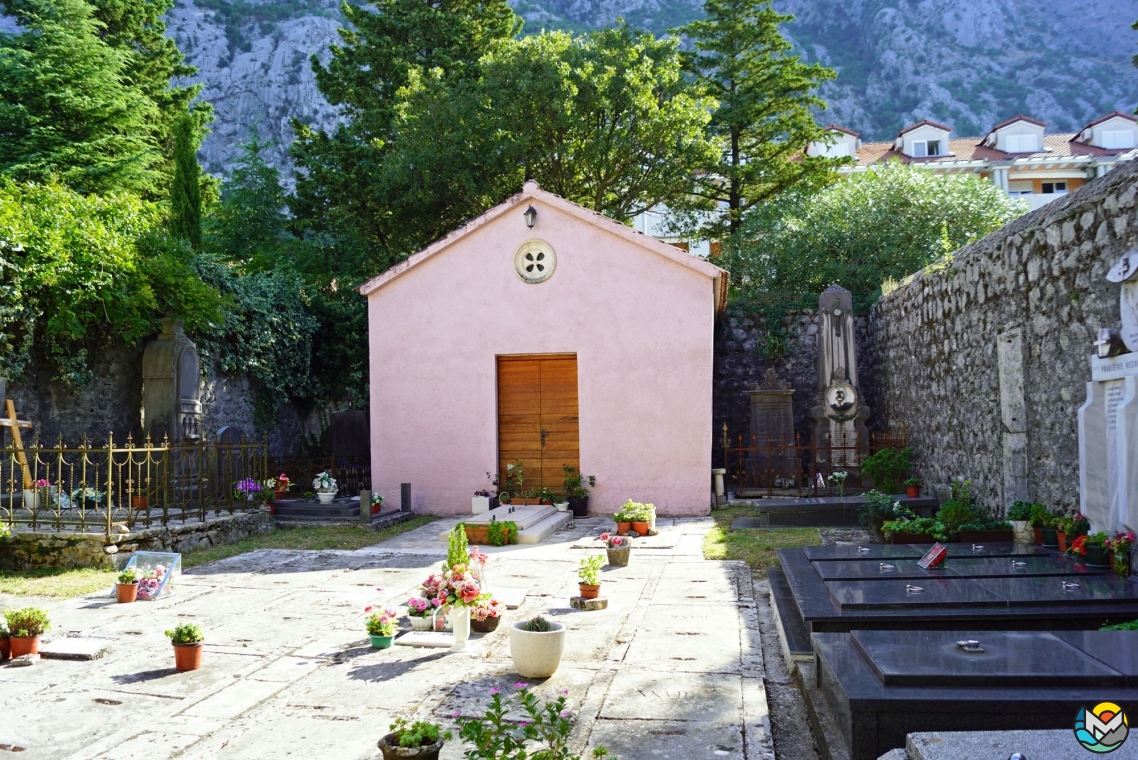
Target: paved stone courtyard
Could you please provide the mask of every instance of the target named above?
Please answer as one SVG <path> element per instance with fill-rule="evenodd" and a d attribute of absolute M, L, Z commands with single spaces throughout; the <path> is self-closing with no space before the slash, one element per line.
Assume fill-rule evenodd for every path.
<path fill-rule="evenodd" d="M 119 605 L 101 594 L 48 604 L 55 627 L 44 640 L 81 636 L 109 641 L 111 653 L 97 661 L 44 660 L 32 668 L 0 667 L 0 745 L 23 748 L 23 758 L 185 759 L 310 757 L 379 758 L 376 742 L 395 716 L 449 723 L 453 713 L 481 713 L 491 687 L 510 688 L 520 678 L 512 672 L 507 624 L 542 612 L 568 625 L 566 654 L 556 675 L 533 686 L 538 694 L 552 697 L 565 688 L 579 719 L 573 734 L 577 750 L 603 745 L 623 760 L 773 759 L 758 614 L 749 570 L 743 563 L 704 561 L 701 546 L 711 518 L 659 520 L 659 535 L 637 541 L 628 568 L 605 567 L 601 583 L 608 610 L 581 613 L 569 607 L 580 557 L 604 552 L 594 537 L 613 523 L 591 517 L 535 546 L 488 547 L 490 588 L 525 589 L 527 600 L 491 635 L 474 634 L 466 652 L 401 647 L 372 651 L 362 626 L 366 604 L 400 605 L 445 556 L 446 545 L 435 537 L 458 520 L 439 521 L 361 551 L 256 551 L 188 571 L 177 594 L 156 602 Z M 202 670 L 177 674 L 165 630 L 181 622 L 198 622 L 207 632 Z M 441 757 L 462 758 L 462 743 L 448 742 Z M 0 596 L 0 606 L 25 605 L 29 600 Z"/>

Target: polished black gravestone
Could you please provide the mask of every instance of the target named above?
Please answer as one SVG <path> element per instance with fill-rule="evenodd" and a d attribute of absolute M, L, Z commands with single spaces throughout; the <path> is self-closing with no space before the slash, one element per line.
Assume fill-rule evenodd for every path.
<path fill-rule="evenodd" d="M 857 630 L 846 633 L 817 633 L 812 636 L 816 657 L 816 689 L 807 693 L 824 696 L 825 705 L 811 703 L 811 715 L 827 708 L 843 737 L 852 760 L 874 760 L 894 748 L 904 746 L 907 733 L 935 731 L 1019 730 L 1072 728 L 1078 709 L 1106 701 L 1129 705 L 1138 701 L 1138 671 L 1133 653 L 1138 651 L 1138 632 L 906 631 Z M 1082 752 L 1072 737 L 1072 758 Z"/>
<path fill-rule="evenodd" d="M 858 629 L 950 629 L 1005 630 L 1097 629 L 1106 624 L 1138 619 L 1138 580 L 1119 578 L 1087 565 L 1080 560 L 1038 547 L 1018 547 L 1012 544 L 948 544 L 948 557 L 942 566 L 925 571 L 915 565 L 918 558 L 930 547 L 922 545 L 813 547 L 778 550 L 780 563 L 793 595 L 793 607 L 777 599 L 779 617 L 786 620 L 797 614 L 810 632 L 838 632 Z"/>

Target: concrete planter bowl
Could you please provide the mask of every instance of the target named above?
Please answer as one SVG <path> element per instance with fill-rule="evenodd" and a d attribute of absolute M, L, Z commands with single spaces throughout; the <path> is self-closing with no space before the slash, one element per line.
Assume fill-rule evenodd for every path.
<path fill-rule="evenodd" d="M 442 739 L 431 745 L 416 747 L 402 747 L 395 743 L 395 734 L 388 734 L 379 740 L 378 746 L 382 753 L 383 760 L 437 760 L 444 743 Z"/>
<path fill-rule="evenodd" d="M 534 632 L 523 630 L 524 620 L 510 625 L 510 649 L 515 671 L 520 675 L 527 678 L 546 678 L 552 676 L 558 668 L 564 652 L 566 631 L 565 627 L 562 623 L 552 622 L 554 630 L 546 632 Z"/>

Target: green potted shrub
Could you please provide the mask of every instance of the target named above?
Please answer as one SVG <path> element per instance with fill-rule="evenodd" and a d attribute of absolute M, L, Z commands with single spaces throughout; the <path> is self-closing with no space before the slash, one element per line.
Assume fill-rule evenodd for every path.
<path fill-rule="evenodd" d="M 1013 531 L 1014 540 L 1021 543 L 1030 543 L 1033 537 L 1031 521 L 1031 502 L 1016 501 L 1007 509 L 1006 519 L 1011 522 Z"/>
<path fill-rule="evenodd" d="M 882 533 L 882 526 L 888 521 L 895 519 L 897 515 L 895 509 L 901 505 L 892 497 L 876 490 L 872 490 L 864 495 L 865 502 L 859 509 L 858 519 L 861 525 L 879 535 Z"/>
<path fill-rule="evenodd" d="M 643 504 L 630 501 L 623 506 L 622 511 L 630 517 L 631 527 L 637 534 L 643 537 L 648 536 L 651 529 L 652 518 L 654 513 L 655 508 L 653 504 Z"/>
<path fill-rule="evenodd" d="M 201 667 L 204 632 L 199 625 L 191 623 L 183 623 L 170 630 L 165 631 L 165 635 L 171 639 L 175 655 L 175 667 L 177 671 L 185 672 L 197 670 Z"/>
<path fill-rule="evenodd" d="M 920 480 L 914 477 L 910 477 L 904 481 L 907 497 L 913 499 L 919 498 L 921 486 Z"/>
<path fill-rule="evenodd" d="M 405 719 L 398 718 L 390 724 L 391 732 L 379 740 L 378 744 L 384 760 L 437 760 L 444 743 L 452 737 L 451 731 L 442 731 L 438 724 L 420 721 L 409 724 Z"/>
<path fill-rule="evenodd" d="M 600 586 L 599 573 L 604 563 L 605 558 L 601 554 L 581 559 L 578 571 L 579 583 L 579 593 L 582 598 L 591 599 L 598 598 Z"/>
<path fill-rule="evenodd" d="M 389 609 L 373 611 L 366 619 L 366 629 L 371 641 L 371 646 L 376 649 L 385 649 L 391 647 L 397 631 L 398 611 Z M 373 610 L 370 606 L 367 610 Z"/>
<path fill-rule="evenodd" d="M 901 492 L 902 484 L 909 472 L 912 453 L 912 448 L 899 449 L 893 448 L 887 448 L 879 451 L 863 460 L 861 467 L 862 475 L 871 478 L 874 488 L 880 491 L 892 494 Z"/>
<path fill-rule="evenodd" d="M 8 658 L 10 654 L 10 643 L 9 634 L 5 624 L 6 623 L 0 622 L 0 662 L 2 662 Z"/>
<path fill-rule="evenodd" d="M 121 573 L 117 580 L 116 589 L 117 599 L 118 603 L 132 603 L 136 601 L 139 587 L 139 582 L 137 574 L 134 568 L 128 568 Z"/>
<path fill-rule="evenodd" d="M 565 464 L 563 468 L 565 474 L 564 483 L 564 492 L 574 516 L 582 518 L 588 516 L 589 506 L 589 489 L 595 487 L 595 476 L 584 476 L 574 467 Z"/>
<path fill-rule="evenodd" d="M 490 689 L 488 702 L 484 715 L 455 715 L 461 739 L 475 748 L 467 751 L 465 757 L 469 760 L 490 760 L 494 758 L 531 758 L 543 760 L 583 760 L 583 756 L 570 752 L 570 734 L 578 723 L 569 715 L 568 690 L 564 690 L 556 699 L 542 701 L 531 692 L 528 683 L 520 682 L 514 685 L 515 692 L 504 696 L 500 688 Z M 590 754 L 593 759 L 609 758 L 609 752 L 603 747 L 595 747 Z"/>
<path fill-rule="evenodd" d="M 550 621 L 540 615 L 529 620 L 516 622 L 510 626 L 510 649 L 515 671 L 520 675 L 527 678 L 547 678 L 553 675 L 559 666 L 565 647 L 566 628 L 562 623 Z"/>
<path fill-rule="evenodd" d="M 10 656 L 14 658 L 29 654 L 38 654 L 41 635 L 52 627 L 46 610 L 35 607 L 27 607 L 18 609 L 6 609 L 3 614 L 7 625 L 9 638 Z"/>
<path fill-rule="evenodd" d="M 1053 516 L 1044 504 L 1037 502 L 1030 504 L 1029 513 L 1029 520 L 1034 531 L 1035 544 L 1042 546 L 1044 542 L 1043 529 L 1050 527 Z M 1057 546 L 1057 536 L 1053 544 Z"/>
<path fill-rule="evenodd" d="M 1105 532 L 1098 532 L 1076 538 L 1069 549 L 1071 553 L 1082 556 L 1087 566 L 1092 567 L 1105 568 L 1110 566 L 1106 544 L 1109 537 Z"/>
<path fill-rule="evenodd" d="M 621 535 L 627 533 L 632 530 L 632 522 L 636 514 L 628 508 L 631 500 L 613 515 L 613 519 L 616 524 L 616 534 Z"/>

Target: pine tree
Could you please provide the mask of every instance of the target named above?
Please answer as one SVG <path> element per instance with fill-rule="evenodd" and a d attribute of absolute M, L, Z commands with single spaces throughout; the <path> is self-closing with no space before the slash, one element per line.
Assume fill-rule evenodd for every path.
<path fill-rule="evenodd" d="M 175 123 L 174 142 L 174 169 L 171 196 L 171 207 L 170 228 L 172 234 L 189 242 L 195 249 L 200 248 L 202 237 L 202 221 L 200 183 L 200 169 L 196 157 L 196 142 L 194 138 L 194 126 L 192 116 L 187 113 L 178 118 Z"/>
<path fill-rule="evenodd" d="M 826 183 L 839 162 L 832 159 L 804 157 L 803 151 L 810 142 L 823 139 L 824 132 L 815 122 L 811 111 L 825 108 L 825 103 L 814 94 L 822 82 L 835 78 L 835 71 L 819 65 L 808 65 L 788 53 L 791 48 L 778 29 L 795 17 L 776 13 L 769 0 L 704 0 L 705 17 L 677 30 L 691 40 L 695 49 L 686 60 L 688 69 L 707 94 L 720 102 L 711 119 L 710 131 L 721 143 L 721 159 L 700 178 L 696 195 L 709 206 L 726 206 L 725 212 L 704 232 L 714 237 L 725 237 L 736 232 L 748 210 L 787 189 L 803 183 Z"/>
<path fill-rule="evenodd" d="M 160 159 L 155 128 L 157 109 L 151 99 L 124 83 L 124 72 L 129 66 L 129 53 L 109 46 L 101 37 L 104 28 L 93 16 L 93 7 L 82 0 L 8 0 L 5 8 L 17 18 L 18 33 L 0 33 L 0 156 L 0 173 L 22 180 L 42 181 L 56 175 L 76 190 L 86 193 L 103 193 L 117 188 L 147 193 L 157 192 L 161 182 L 155 166 Z"/>
<path fill-rule="evenodd" d="M 253 270 L 269 269 L 290 257 L 291 249 L 297 241 L 287 230 L 288 219 L 284 211 L 286 204 L 278 170 L 266 162 L 262 153 L 267 146 L 255 136 L 244 148 L 241 156 L 223 186 L 221 202 L 211 209 L 207 225 L 209 246 L 228 259 Z"/>

